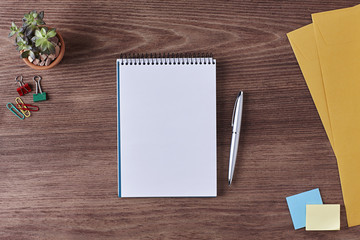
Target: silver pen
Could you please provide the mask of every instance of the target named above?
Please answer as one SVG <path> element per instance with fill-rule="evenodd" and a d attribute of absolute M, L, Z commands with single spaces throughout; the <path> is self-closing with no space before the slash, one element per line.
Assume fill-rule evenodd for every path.
<path fill-rule="evenodd" d="M 228 179 L 229 185 L 231 184 L 233 177 L 236 160 L 237 156 L 238 148 L 240 133 L 242 116 L 243 104 L 243 93 L 244 92 L 240 91 L 236 99 L 233 111 L 232 120 L 232 128 L 233 126 L 232 133 L 231 144 L 229 162 L 229 166 Z"/>

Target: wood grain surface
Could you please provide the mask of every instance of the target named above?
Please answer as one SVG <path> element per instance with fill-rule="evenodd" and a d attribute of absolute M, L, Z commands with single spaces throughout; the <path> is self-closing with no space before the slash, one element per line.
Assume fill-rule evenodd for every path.
<path fill-rule="evenodd" d="M 311 13 L 352 6 L 358 2 L 334 0 L 324 2 L 308 0 L 302 1 L 254 1 L 250 0 L 236 1 L 109 1 L 0 1 L 0 239 L 195 239 L 359 239 L 360 227 L 347 228 L 336 160 L 285 33 L 311 22 Z M 218 198 L 162 198 L 118 199 L 117 194 L 116 122 L 116 75 L 115 62 L 121 53 L 153 53 L 212 52 L 217 61 L 217 104 Z M 39 72 L 28 68 L 19 57 L 12 40 L 7 37 L 12 19 L 19 24 L 23 14 L 33 9 L 45 10 L 45 21 L 62 33 L 67 47 L 64 59 L 55 69 Z M 303 229 L 294 231 L 285 197 L 319 187 L 324 203 L 341 203 L 341 232 L 307 232 Z M 48 101 L 38 103 L 40 110 L 24 121 L 18 119 L 4 106 L 17 96 L 14 78 L 21 73 L 33 87 L 32 76 L 42 74 L 42 87 L 49 97 Z M 238 161 L 232 186 L 227 186 L 228 161 L 231 133 L 230 123 L 234 100 L 240 88 L 245 92 L 243 125 Z M 24 96 L 24 101 L 32 104 L 32 96 Z"/>

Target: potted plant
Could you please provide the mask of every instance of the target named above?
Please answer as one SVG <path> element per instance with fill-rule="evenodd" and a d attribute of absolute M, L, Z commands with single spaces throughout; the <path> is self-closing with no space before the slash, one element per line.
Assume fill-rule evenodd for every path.
<path fill-rule="evenodd" d="M 9 38 L 15 35 L 15 45 L 16 45 L 21 57 L 27 65 L 36 70 L 44 70 L 49 69 L 57 65 L 63 57 L 65 52 L 65 44 L 62 37 L 56 29 L 45 25 L 44 19 L 44 10 L 38 13 L 34 10 L 24 15 L 21 27 L 17 27 L 13 21 L 10 28 Z"/>

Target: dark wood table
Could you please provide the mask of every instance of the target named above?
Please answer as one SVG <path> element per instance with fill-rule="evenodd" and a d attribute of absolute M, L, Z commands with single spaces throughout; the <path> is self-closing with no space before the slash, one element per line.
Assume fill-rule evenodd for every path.
<path fill-rule="evenodd" d="M 311 22 L 311 13 L 352 6 L 358 2 L 334 0 L 325 2 L 311 1 L 245 1 L 4 1 L 0 2 L 0 80 L 0 239 L 235 239 L 359 239 L 359 227 L 347 228 L 336 159 L 285 33 Z M 118 199 L 117 194 L 116 121 L 116 93 L 115 62 L 121 53 L 175 53 L 212 52 L 217 60 L 218 198 L 168 198 Z M 11 20 L 19 22 L 23 14 L 33 9 L 45 10 L 45 21 L 62 33 L 67 46 L 64 60 L 54 69 L 41 72 L 29 69 L 19 57 L 12 40 L 7 37 Z M 285 197 L 319 187 L 324 203 L 341 203 L 341 232 L 307 232 L 303 229 L 294 231 Z M 37 103 L 41 110 L 25 121 L 18 120 L 5 106 L 17 96 L 14 78 L 21 73 L 30 84 L 34 75 L 43 75 L 42 87 L 49 97 L 49 101 Z M 227 177 L 231 130 L 230 124 L 234 100 L 240 88 L 245 91 L 244 115 L 239 157 L 232 187 L 227 187 Z M 29 95 L 23 99 L 32 102 Z"/>

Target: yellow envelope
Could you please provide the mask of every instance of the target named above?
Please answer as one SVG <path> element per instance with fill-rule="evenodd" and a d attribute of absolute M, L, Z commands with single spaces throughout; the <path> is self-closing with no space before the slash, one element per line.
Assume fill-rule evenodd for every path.
<path fill-rule="evenodd" d="M 347 214 L 348 226 L 360 225 L 360 116 L 360 7 L 357 6 L 343 11 L 334 11 L 312 14 L 314 29 L 324 86 L 333 136 L 333 143 L 335 147 L 345 206 Z"/>
<path fill-rule="evenodd" d="M 341 51 L 347 47 L 349 40 L 354 45 L 357 52 L 359 51 L 358 42 L 352 40 L 352 35 L 351 26 L 360 26 L 357 22 L 352 20 L 352 18 L 359 18 L 357 14 L 360 8 L 359 5 L 352 8 L 341 9 L 312 15 L 318 24 L 315 27 L 311 24 L 289 33 L 288 37 L 314 101 L 333 149 L 337 158 L 344 200 L 347 216 L 349 226 L 360 225 L 360 198 L 359 194 L 360 186 L 360 174 L 359 169 L 360 165 L 359 152 L 354 146 L 359 139 L 359 132 L 355 122 L 358 121 L 359 114 L 358 107 L 351 104 L 351 98 L 338 99 L 337 90 L 342 90 L 340 94 L 347 95 L 347 89 L 349 88 L 356 92 L 359 88 L 353 85 L 344 85 L 349 84 L 350 80 L 345 81 L 334 79 L 333 71 L 341 75 L 342 71 L 346 71 L 347 62 L 356 61 L 356 57 L 349 55 L 354 55 L 351 49 L 344 53 Z M 345 73 L 358 75 L 360 70 L 353 66 L 351 73 Z M 344 20 L 343 16 L 353 9 L 357 9 Z M 339 157 L 337 145 L 340 142 L 341 155 Z M 334 26 L 338 27 L 335 34 L 331 30 Z M 328 48 L 337 48 L 338 49 L 329 49 L 335 51 L 331 53 L 327 52 Z M 318 42 L 321 46 L 321 53 L 318 53 Z M 352 110 L 356 111 L 356 120 L 352 118 L 354 113 Z M 346 62 L 338 57 L 345 58 L 350 57 Z M 332 118 L 334 114 L 338 114 L 334 121 Z M 325 77 L 330 76 L 330 79 L 323 79 L 323 73 Z M 327 81 L 331 81 L 330 86 L 326 86 Z M 358 102 L 360 98 L 353 98 L 354 101 Z M 336 133 L 332 132 L 336 125 Z M 332 110 L 331 115 L 330 113 L 330 103 Z M 326 31 L 320 32 L 324 27 Z M 331 21 L 332 15 L 336 16 Z M 342 35 L 344 30 L 347 35 Z M 341 69 L 336 66 L 341 64 Z M 349 119 L 352 125 L 348 125 Z M 346 109 L 346 113 L 351 115 L 344 115 Z M 355 29 L 358 35 L 359 30 Z M 326 61 L 330 60 L 331 64 Z M 320 62 L 322 60 L 327 63 Z M 331 95 L 327 97 L 327 93 Z M 317 35 L 320 39 L 316 38 Z"/>
<path fill-rule="evenodd" d="M 306 231 L 321 231 L 336 230 L 340 230 L 340 205 L 338 204 L 321 204 L 317 205 L 306 205 Z"/>

